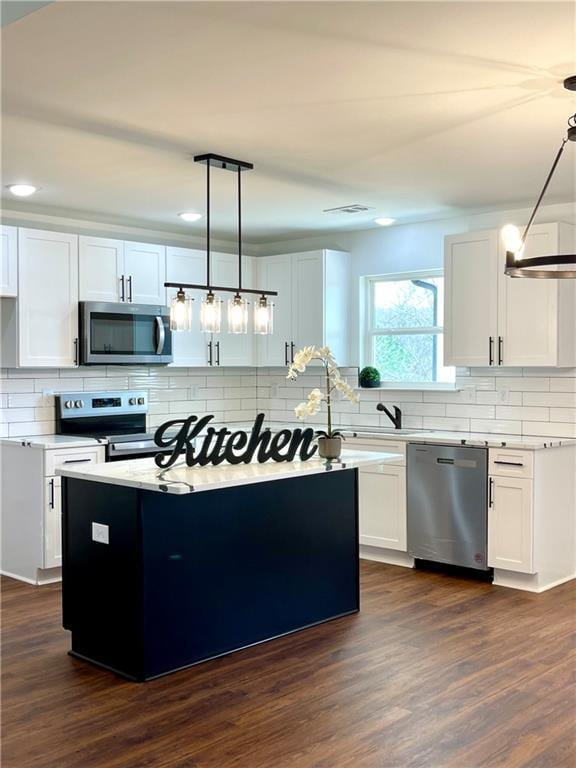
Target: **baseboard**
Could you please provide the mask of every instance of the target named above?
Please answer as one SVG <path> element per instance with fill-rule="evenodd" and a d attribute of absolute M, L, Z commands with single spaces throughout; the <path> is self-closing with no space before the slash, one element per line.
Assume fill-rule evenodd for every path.
<path fill-rule="evenodd" d="M 553 581 L 543 585 L 537 583 L 538 574 L 522 574 L 495 569 L 493 585 L 508 588 L 539 594 L 547 591 L 570 581 L 576 579 L 576 573 Z"/>
<path fill-rule="evenodd" d="M 362 559 L 410 568 L 414 568 L 414 559 L 405 552 L 397 551 L 364 545 L 360 545 L 360 558 Z"/>
<path fill-rule="evenodd" d="M 38 575 L 36 579 L 32 579 L 16 574 L 4 570 L 0 570 L 0 574 L 12 579 L 35 586 L 40 586 L 60 582 L 62 579 L 61 572 L 61 568 L 56 568 L 52 569 L 48 569 L 45 571 L 38 570 Z"/>

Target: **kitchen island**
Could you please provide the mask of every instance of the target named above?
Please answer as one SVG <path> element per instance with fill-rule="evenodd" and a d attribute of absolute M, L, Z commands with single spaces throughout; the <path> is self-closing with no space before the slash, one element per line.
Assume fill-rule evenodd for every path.
<path fill-rule="evenodd" d="M 189 467 L 182 463 L 160 470 L 152 459 L 62 468 L 63 586 L 63 624 L 72 634 L 72 654 L 139 682 L 359 610 L 358 545 L 358 466 L 395 460 L 395 454 L 344 451 L 340 461 L 328 463 L 316 457 L 306 461 Z"/>

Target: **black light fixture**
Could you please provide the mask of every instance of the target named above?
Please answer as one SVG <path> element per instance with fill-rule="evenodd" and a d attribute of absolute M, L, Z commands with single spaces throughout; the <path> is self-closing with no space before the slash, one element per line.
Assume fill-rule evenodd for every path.
<path fill-rule="evenodd" d="M 550 279 L 576 278 L 576 254 L 560 254 L 544 256 L 528 257 L 522 256 L 527 236 L 536 214 L 568 141 L 576 141 L 576 114 L 568 118 L 568 125 L 567 134 L 561 144 L 529 220 L 522 235 L 516 225 L 508 225 L 503 228 L 501 233 L 506 249 L 506 260 L 505 273 L 511 277 Z M 576 74 L 565 79 L 563 84 L 567 90 L 576 91 Z M 572 265 L 573 269 L 556 269 L 566 265 Z"/>
<path fill-rule="evenodd" d="M 273 330 L 273 306 L 266 297 L 279 295 L 277 291 L 243 288 L 242 283 L 242 232 L 241 175 L 243 171 L 253 169 L 253 164 L 211 153 L 195 156 L 194 161 L 206 165 L 207 195 L 207 229 L 206 244 L 207 276 L 205 285 L 185 283 L 165 282 L 165 287 L 177 288 L 178 292 L 172 301 L 170 314 L 172 330 L 191 330 L 191 299 L 186 298 L 185 289 L 206 290 L 208 295 L 202 299 L 200 311 L 200 327 L 203 332 L 212 333 L 219 333 L 221 328 L 221 301 L 216 294 L 222 292 L 233 293 L 234 297 L 228 301 L 228 331 L 235 334 L 246 333 L 248 325 L 248 305 L 242 294 L 250 294 L 260 296 L 254 312 L 254 332 L 260 334 L 270 334 Z M 210 206 L 210 167 L 237 172 L 238 184 L 238 286 L 234 287 L 213 286 L 211 282 L 211 254 L 210 245 L 211 229 Z"/>

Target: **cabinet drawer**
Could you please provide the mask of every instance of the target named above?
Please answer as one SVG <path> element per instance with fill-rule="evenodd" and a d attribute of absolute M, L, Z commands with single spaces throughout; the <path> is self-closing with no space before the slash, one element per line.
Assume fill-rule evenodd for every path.
<path fill-rule="evenodd" d="M 68 449 L 56 450 L 47 450 L 45 453 L 45 476 L 50 476 L 55 474 L 55 469 L 62 466 L 71 465 L 92 464 L 105 461 L 104 446 L 95 446 L 86 448 L 72 450 Z"/>
<path fill-rule="evenodd" d="M 381 452 L 399 454 L 397 459 L 386 462 L 386 465 L 404 466 L 406 462 L 406 442 L 397 440 L 376 440 L 370 441 L 354 439 L 349 439 L 344 442 L 344 447 L 354 450 L 376 452 Z M 364 469 L 368 471 L 384 465 L 370 465 Z"/>
<path fill-rule="evenodd" d="M 533 478 L 533 452 L 522 450 L 517 451 L 510 449 L 489 449 L 489 475 L 508 477 L 529 478 Z"/>

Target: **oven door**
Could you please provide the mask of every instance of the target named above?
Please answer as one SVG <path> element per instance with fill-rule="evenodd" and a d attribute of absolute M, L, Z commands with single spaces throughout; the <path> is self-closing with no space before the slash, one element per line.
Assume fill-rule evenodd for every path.
<path fill-rule="evenodd" d="M 172 361 L 172 334 L 170 328 L 168 307 L 164 306 L 91 302 L 81 302 L 79 307 L 81 350 L 80 360 L 83 365 L 100 364 L 166 364 Z"/>

